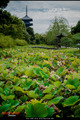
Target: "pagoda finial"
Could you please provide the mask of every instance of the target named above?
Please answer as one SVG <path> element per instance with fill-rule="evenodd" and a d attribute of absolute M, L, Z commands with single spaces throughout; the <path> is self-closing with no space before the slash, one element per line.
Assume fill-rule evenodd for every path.
<path fill-rule="evenodd" d="M 26 6 L 26 17 L 27 15 L 27 4 Z"/>

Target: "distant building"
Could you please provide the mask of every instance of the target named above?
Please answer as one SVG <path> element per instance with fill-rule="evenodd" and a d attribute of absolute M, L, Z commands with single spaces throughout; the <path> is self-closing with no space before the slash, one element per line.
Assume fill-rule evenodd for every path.
<path fill-rule="evenodd" d="M 33 25 L 34 24 L 30 22 L 34 20 L 33 19 L 29 17 L 28 18 L 27 11 L 27 5 L 26 7 L 26 16 L 25 16 L 22 18 L 21 19 L 25 24 L 26 28 Z"/>

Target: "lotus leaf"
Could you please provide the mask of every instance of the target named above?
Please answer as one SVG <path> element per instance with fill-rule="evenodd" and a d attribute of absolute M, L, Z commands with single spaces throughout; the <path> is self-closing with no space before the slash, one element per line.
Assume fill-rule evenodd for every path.
<path fill-rule="evenodd" d="M 34 91 L 28 91 L 27 93 L 29 97 L 33 98 L 37 98 L 38 97 L 38 93 L 37 95 Z"/>
<path fill-rule="evenodd" d="M 79 96 L 70 96 L 69 98 L 65 99 L 66 100 L 62 103 L 64 107 L 71 106 L 77 103 L 79 100 L 78 101 Z"/>
<path fill-rule="evenodd" d="M 46 88 L 43 92 L 44 93 L 50 93 L 53 87 L 53 85 L 48 85 L 50 86 Z"/>
<path fill-rule="evenodd" d="M 63 96 L 58 96 L 60 97 L 57 97 L 53 99 L 48 102 L 48 105 L 51 105 L 53 103 L 54 104 L 58 104 L 61 99 L 63 99 Z"/>

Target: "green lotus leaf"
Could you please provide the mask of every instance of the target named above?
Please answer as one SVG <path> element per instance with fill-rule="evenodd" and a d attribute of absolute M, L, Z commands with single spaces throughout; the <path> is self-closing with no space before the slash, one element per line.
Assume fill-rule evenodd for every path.
<path fill-rule="evenodd" d="M 40 103 L 37 103 L 33 105 L 33 106 L 35 117 L 47 117 L 48 113 L 47 109 L 44 104 Z"/>
<path fill-rule="evenodd" d="M 55 83 L 54 81 L 54 86 L 58 88 L 60 87 L 61 83 L 60 81 L 56 81 Z"/>
<path fill-rule="evenodd" d="M 50 93 L 53 87 L 53 85 L 48 85 L 50 86 L 46 88 L 43 92 L 44 93 Z"/>
<path fill-rule="evenodd" d="M 40 103 L 35 103 L 34 105 L 28 104 L 27 105 L 26 110 L 25 108 L 26 113 L 26 117 L 34 117 L 32 118 L 37 117 L 37 118 L 40 117 L 38 118 L 43 117 L 47 117 L 48 113 L 48 111 L 44 104 Z"/>
<path fill-rule="evenodd" d="M 56 81 L 58 78 L 54 73 L 53 75 L 52 73 L 51 78 Z"/>
<path fill-rule="evenodd" d="M 35 75 L 40 76 L 41 76 L 40 71 L 41 71 L 40 68 L 34 68 L 33 71 Z"/>
<path fill-rule="evenodd" d="M 47 107 L 48 113 L 48 117 L 52 117 L 53 114 L 55 110 L 54 111 L 53 107 Z"/>
<path fill-rule="evenodd" d="M 0 95 L 5 92 L 3 90 L 0 86 Z"/>
<path fill-rule="evenodd" d="M 6 96 L 3 94 L 1 94 L 1 97 L 3 100 L 14 99 L 15 96 L 13 95 Z"/>
<path fill-rule="evenodd" d="M 26 114 L 27 119 L 28 118 L 32 117 L 33 119 L 35 116 L 33 107 L 34 106 L 28 103 L 25 110 Z"/>
<path fill-rule="evenodd" d="M 5 112 L 10 108 L 11 104 L 5 104 L 1 106 L 0 107 L 0 113 Z"/>
<path fill-rule="evenodd" d="M 40 71 L 40 74 L 42 78 L 47 79 L 50 77 L 45 73 L 42 71 Z"/>
<path fill-rule="evenodd" d="M 76 88 L 75 87 L 74 85 L 67 84 L 65 87 L 72 90 Z"/>
<path fill-rule="evenodd" d="M 24 91 L 23 88 L 17 86 L 13 86 L 15 91 L 19 91 L 23 93 L 27 93 L 29 91 Z"/>
<path fill-rule="evenodd" d="M 80 77 L 80 73 L 74 72 L 73 73 L 73 80 L 75 78 L 79 79 Z"/>
<path fill-rule="evenodd" d="M 58 96 L 60 97 L 57 97 L 53 99 L 48 102 L 48 105 L 51 105 L 53 103 L 54 104 L 58 104 L 61 99 L 63 99 L 63 96 Z"/>
<path fill-rule="evenodd" d="M 61 75 L 64 71 L 65 68 L 63 67 L 61 67 L 57 69 L 56 73 L 59 75 Z"/>
<path fill-rule="evenodd" d="M 33 68 L 33 66 L 29 66 L 25 72 L 26 75 L 30 77 L 35 77 L 36 76 L 33 71 L 34 66 Z"/>
<path fill-rule="evenodd" d="M 34 92 L 36 91 L 28 91 L 27 94 L 30 98 L 37 98 L 38 96 L 39 95 Z"/>
<path fill-rule="evenodd" d="M 79 85 L 76 91 L 76 92 L 80 93 L 80 85 Z"/>
<path fill-rule="evenodd" d="M 21 103 L 17 100 L 13 100 L 9 99 L 8 101 L 11 105 L 11 109 L 15 107 Z"/>
<path fill-rule="evenodd" d="M 50 99 L 54 96 L 52 94 L 48 94 L 46 95 L 42 98 L 43 99 L 41 100 Z"/>
<path fill-rule="evenodd" d="M 22 102 L 26 102 L 26 101 L 28 97 L 25 95 L 23 96 L 21 96 L 20 99 Z"/>
<path fill-rule="evenodd" d="M 21 83 L 21 87 L 25 89 L 26 90 L 28 90 L 30 87 L 32 83 L 32 81 L 29 81 L 25 80 L 25 81 Z"/>
<path fill-rule="evenodd" d="M 15 110 L 15 112 L 20 112 L 18 113 L 22 112 L 22 111 L 25 107 L 25 105 L 22 105 L 18 106 Z"/>
<path fill-rule="evenodd" d="M 63 107 L 70 106 L 71 106 L 77 103 L 79 100 L 78 101 L 79 96 L 70 96 L 69 98 L 65 99 L 66 100 L 62 103 L 63 105 Z"/>
<path fill-rule="evenodd" d="M 53 94 L 54 96 L 57 92 L 57 89 L 53 90 L 52 96 Z"/>
<path fill-rule="evenodd" d="M 71 79 L 67 80 L 67 84 L 69 84 L 75 86 L 75 88 L 77 88 L 79 84 L 79 79 L 77 78 L 73 78 L 75 79 Z"/>
<path fill-rule="evenodd" d="M 3 83 L 5 82 L 0 82 L 0 87 Z"/>

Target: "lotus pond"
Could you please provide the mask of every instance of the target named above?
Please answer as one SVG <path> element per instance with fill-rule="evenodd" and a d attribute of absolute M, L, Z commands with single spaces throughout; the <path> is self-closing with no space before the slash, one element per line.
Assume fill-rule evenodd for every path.
<path fill-rule="evenodd" d="M 41 117 L 48 118 L 61 118 L 68 117 L 79 118 L 80 116 L 80 58 L 74 55 L 73 50 L 75 53 L 76 49 L 71 48 L 67 49 L 55 50 L 51 50 L 35 48 L 30 48 L 26 46 L 27 47 L 18 47 L 12 48 L 0 49 L 0 117 L 1 117 L 5 116 L 5 112 L 18 112 L 19 114 L 15 116 L 19 116 L 29 118 L 43 118 Z"/>

